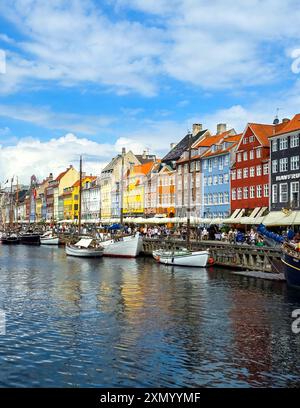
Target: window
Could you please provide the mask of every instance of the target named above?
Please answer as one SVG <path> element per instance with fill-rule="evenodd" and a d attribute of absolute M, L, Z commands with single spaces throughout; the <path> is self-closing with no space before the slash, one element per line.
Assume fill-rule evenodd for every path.
<path fill-rule="evenodd" d="M 278 171 L 278 162 L 277 160 L 273 160 L 272 163 L 272 171 L 273 173 L 277 173 Z"/>
<path fill-rule="evenodd" d="M 232 170 L 231 177 L 232 175 L 232 180 L 235 180 L 236 178 L 236 171 L 234 170 Z"/>
<path fill-rule="evenodd" d="M 242 199 L 242 188 L 238 188 L 237 191 L 237 199 L 240 200 Z"/>
<path fill-rule="evenodd" d="M 248 199 L 248 187 L 244 187 L 243 190 L 243 197 L 244 199 Z"/>
<path fill-rule="evenodd" d="M 218 204 L 218 195 L 219 194 L 215 193 L 213 195 L 213 202 L 214 204 Z"/>
<path fill-rule="evenodd" d="M 208 204 L 212 204 L 213 198 L 212 194 L 210 194 L 212 193 L 208 194 Z"/>
<path fill-rule="evenodd" d="M 224 194 L 224 203 L 227 204 L 229 203 L 229 194 L 230 193 L 226 192 Z"/>
<path fill-rule="evenodd" d="M 219 193 L 219 204 L 223 204 L 224 201 L 222 200 L 224 200 L 223 193 Z"/>
<path fill-rule="evenodd" d="M 248 157 L 247 152 L 246 150 L 243 154 L 243 160 L 246 161 L 247 161 Z"/>
<path fill-rule="evenodd" d="M 203 168 L 206 169 L 207 169 L 207 160 L 204 160 L 203 163 Z M 180 167 L 181 167 L 181 166 L 180 165 Z"/>
<path fill-rule="evenodd" d="M 222 156 L 223 157 L 219 157 L 219 170 L 223 170 L 224 164 L 224 157 Z"/>
<path fill-rule="evenodd" d="M 224 175 L 224 184 L 230 183 L 229 182 L 229 174 L 227 173 L 225 174 Z"/>
<path fill-rule="evenodd" d="M 219 175 L 219 184 L 223 184 L 223 175 Z"/>
<path fill-rule="evenodd" d="M 288 158 L 283 158 L 282 160 L 281 158 L 279 164 L 280 172 L 284 172 L 288 170 Z"/>
<path fill-rule="evenodd" d="M 277 203 L 278 201 L 278 186 L 277 184 L 273 184 L 272 187 L 272 201 L 273 203 Z"/>
<path fill-rule="evenodd" d="M 78 209 L 78 204 L 74 204 L 74 211 L 77 211 Z"/>
<path fill-rule="evenodd" d="M 209 176 L 208 179 L 208 185 L 211 186 L 212 184 L 212 176 Z"/>
<path fill-rule="evenodd" d="M 298 207 L 299 205 L 299 182 L 292 182 L 291 185 L 291 205 L 295 207 Z"/>
<path fill-rule="evenodd" d="M 234 187 L 232 190 L 232 200 L 236 200 L 236 190 Z"/>
<path fill-rule="evenodd" d="M 264 194 L 263 192 L 264 196 L 265 197 L 269 197 L 269 184 L 264 184 Z"/>
<path fill-rule="evenodd" d="M 250 186 L 250 198 L 255 198 L 255 187 L 254 186 Z"/>
<path fill-rule="evenodd" d="M 206 193 L 204 196 L 204 205 L 207 205 L 208 203 L 208 197 Z"/>
<path fill-rule="evenodd" d="M 243 171 L 243 178 L 248 178 L 248 168 L 244 168 Z"/>
<path fill-rule="evenodd" d="M 280 150 L 284 150 L 288 148 L 288 138 L 286 137 L 282 137 L 284 138 L 280 138 L 279 141 L 279 148 Z"/>
<path fill-rule="evenodd" d="M 200 169 L 200 161 L 196 161 L 196 171 L 199 171 Z"/>
<path fill-rule="evenodd" d="M 262 187 L 261 185 L 257 185 L 256 188 L 256 196 L 257 198 L 261 198 L 262 196 Z"/>
<path fill-rule="evenodd" d="M 212 161 L 210 158 L 208 161 L 208 171 L 211 172 L 212 172 Z"/>
<path fill-rule="evenodd" d="M 251 150 L 249 156 L 250 156 L 250 160 L 253 160 L 254 158 L 254 150 Z"/>
<path fill-rule="evenodd" d="M 267 163 L 266 162 L 263 166 L 263 173 L 264 175 L 268 175 L 269 173 L 269 164 Z"/>
<path fill-rule="evenodd" d="M 287 183 L 283 183 L 279 185 L 280 202 L 283 203 L 289 202 L 288 201 L 288 187 Z"/>
<path fill-rule="evenodd" d="M 298 170 L 299 168 L 299 156 L 294 156 L 290 158 L 292 159 L 291 160 L 290 164 L 291 170 Z"/>
<path fill-rule="evenodd" d="M 276 152 L 278 149 L 278 143 L 277 139 L 273 140 L 272 141 L 272 152 Z"/>
<path fill-rule="evenodd" d="M 258 148 L 256 151 L 256 158 L 261 158 L 261 148 Z"/>
<path fill-rule="evenodd" d="M 256 174 L 257 176 L 261 176 L 261 170 L 262 170 L 260 165 L 259 164 L 256 168 Z"/>
<path fill-rule="evenodd" d="M 224 161 L 224 165 L 227 166 L 229 165 L 229 155 L 226 155 Z"/>
<path fill-rule="evenodd" d="M 213 160 L 213 166 L 216 167 L 217 167 L 218 163 L 218 159 L 216 156 Z"/>
<path fill-rule="evenodd" d="M 290 141 L 290 146 L 291 148 L 298 147 L 299 145 L 299 135 L 293 135 L 295 136 L 291 136 Z"/>
<path fill-rule="evenodd" d="M 237 155 L 237 161 L 240 162 L 242 161 L 242 155 L 243 154 L 239 153 Z"/>
<path fill-rule="evenodd" d="M 247 144 L 248 142 L 248 138 L 244 138 L 243 140 L 243 144 Z"/>
<path fill-rule="evenodd" d="M 249 142 L 252 143 L 254 142 L 254 136 L 253 135 L 249 137 Z"/>
<path fill-rule="evenodd" d="M 78 201 L 79 197 L 80 196 L 76 194 L 75 196 L 74 194 L 74 201 Z"/>
<path fill-rule="evenodd" d="M 254 177 L 255 175 L 255 167 L 251 167 L 250 170 L 250 177 Z"/>
<path fill-rule="evenodd" d="M 204 186 L 207 186 L 207 177 L 204 177 Z"/>
<path fill-rule="evenodd" d="M 213 180 L 213 184 L 216 185 L 218 184 L 218 176 L 214 176 Z"/>
<path fill-rule="evenodd" d="M 242 177 L 242 171 L 243 170 L 239 169 L 237 171 L 237 179 L 241 179 Z"/>

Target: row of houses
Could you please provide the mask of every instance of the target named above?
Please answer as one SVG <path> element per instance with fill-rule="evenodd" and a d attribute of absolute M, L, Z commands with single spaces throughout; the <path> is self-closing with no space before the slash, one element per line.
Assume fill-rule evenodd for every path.
<path fill-rule="evenodd" d="M 260 217 L 271 211 L 299 211 L 300 177 L 300 113 L 291 119 L 275 120 L 270 124 L 248 123 L 242 133 L 238 133 L 233 129 L 228 129 L 226 124 L 218 124 L 215 133 L 203 128 L 202 124 L 194 124 L 193 129 L 176 144 L 171 144 L 169 152 L 161 159 L 146 151 L 140 156 L 124 149 L 96 176 L 84 176 L 82 180 L 82 218 L 88 220 L 119 218 L 121 211 L 125 217 L 151 217 L 155 216 L 178 217 L 186 217 L 189 210 L 192 216 L 204 219 L 214 218 L 231 220 L 236 223 L 241 215 L 253 218 Z M 71 166 L 55 178 L 51 174 L 40 183 L 32 176 L 29 189 L 14 192 L 14 218 L 18 220 L 43 221 L 74 220 L 78 218 L 79 202 L 79 172 Z M 1 213 L 2 221 L 8 220 L 12 209 L 9 194 L 1 194 Z"/>

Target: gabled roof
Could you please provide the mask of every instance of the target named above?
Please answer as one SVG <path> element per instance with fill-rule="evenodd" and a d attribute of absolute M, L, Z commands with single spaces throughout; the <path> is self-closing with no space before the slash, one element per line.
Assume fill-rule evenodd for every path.
<path fill-rule="evenodd" d="M 134 174 L 142 174 L 147 175 L 152 168 L 155 163 L 152 160 L 151 162 L 143 163 L 145 164 L 135 165 L 133 168 Z"/>
<path fill-rule="evenodd" d="M 188 148 L 189 138 L 189 134 L 187 134 L 180 142 L 163 157 L 162 162 L 168 162 L 175 161 L 179 160 L 183 152 Z M 194 136 L 192 136 L 191 144 L 192 143 L 193 144 L 203 135 L 204 135 L 207 130 L 203 130 L 199 132 Z"/>
<path fill-rule="evenodd" d="M 102 173 L 105 172 L 112 171 L 116 164 L 121 158 L 122 157 L 121 154 L 118 154 L 117 156 L 112 159 L 102 171 Z"/>
<path fill-rule="evenodd" d="M 98 177 L 94 176 L 86 176 L 82 178 L 82 183 L 84 183 L 86 181 L 92 181 L 96 179 Z M 80 180 L 77 180 L 72 186 L 72 187 L 76 187 L 80 186 Z"/>
<path fill-rule="evenodd" d="M 58 181 L 60 181 L 65 174 L 66 174 L 69 169 L 70 168 L 67 169 L 63 172 L 60 173 L 55 180 Z"/>
<path fill-rule="evenodd" d="M 295 131 L 299 130 L 300 132 L 300 114 L 296 114 L 289 122 L 282 123 L 286 126 L 283 126 L 283 128 L 277 131 L 276 136 L 279 135 Z"/>

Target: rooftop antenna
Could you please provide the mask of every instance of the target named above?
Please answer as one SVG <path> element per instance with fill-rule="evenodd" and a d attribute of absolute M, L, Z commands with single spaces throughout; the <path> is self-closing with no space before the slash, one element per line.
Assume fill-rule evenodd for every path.
<path fill-rule="evenodd" d="M 273 123 L 275 125 L 279 124 L 279 119 L 278 114 L 281 109 L 282 108 L 277 108 L 276 111 L 276 115 L 274 120 Z"/>

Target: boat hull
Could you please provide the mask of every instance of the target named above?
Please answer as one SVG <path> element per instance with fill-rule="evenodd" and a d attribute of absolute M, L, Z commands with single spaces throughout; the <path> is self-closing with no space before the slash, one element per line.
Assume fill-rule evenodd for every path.
<path fill-rule="evenodd" d="M 158 262 L 162 263 L 162 264 L 178 266 L 195 267 L 206 267 L 208 262 L 209 254 L 207 251 L 197 251 L 199 252 L 194 252 L 190 254 L 174 255 L 169 254 L 165 255 L 164 254 L 158 255 Z"/>
<path fill-rule="evenodd" d="M 20 236 L 20 240 L 21 244 L 30 245 L 40 245 L 41 241 L 40 240 L 40 236 L 37 234 L 33 234 L 31 235 L 22 235 Z"/>
<path fill-rule="evenodd" d="M 1 240 L 2 244 L 7 245 L 15 245 L 20 244 L 20 239 L 18 238 L 12 238 L 14 239 L 8 238 L 2 238 Z"/>
<path fill-rule="evenodd" d="M 290 286 L 296 287 L 300 289 L 300 258 L 293 257 L 293 256 L 284 252 L 282 257 L 282 261 L 284 266 L 284 272 L 287 283 Z"/>
<path fill-rule="evenodd" d="M 41 245 L 59 245 L 59 237 L 51 237 L 45 238 L 41 237 L 40 240 Z"/>
<path fill-rule="evenodd" d="M 103 248 L 92 249 L 90 248 L 77 248 L 73 246 L 67 244 L 65 248 L 66 254 L 66 255 L 70 256 L 79 257 L 89 257 L 87 258 L 95 257 L 99 257 L 103 256 Z"/>
<path fill-rule="evenodd" d="M 104 248 L 104 256 L 117 257 L 129 258 L 133 258 L 137 257 L 142 250 L 142 237 L 137 234 L 134 236 L 125 237 L 119 241 L 109 240 L 100 243 Z"/>

